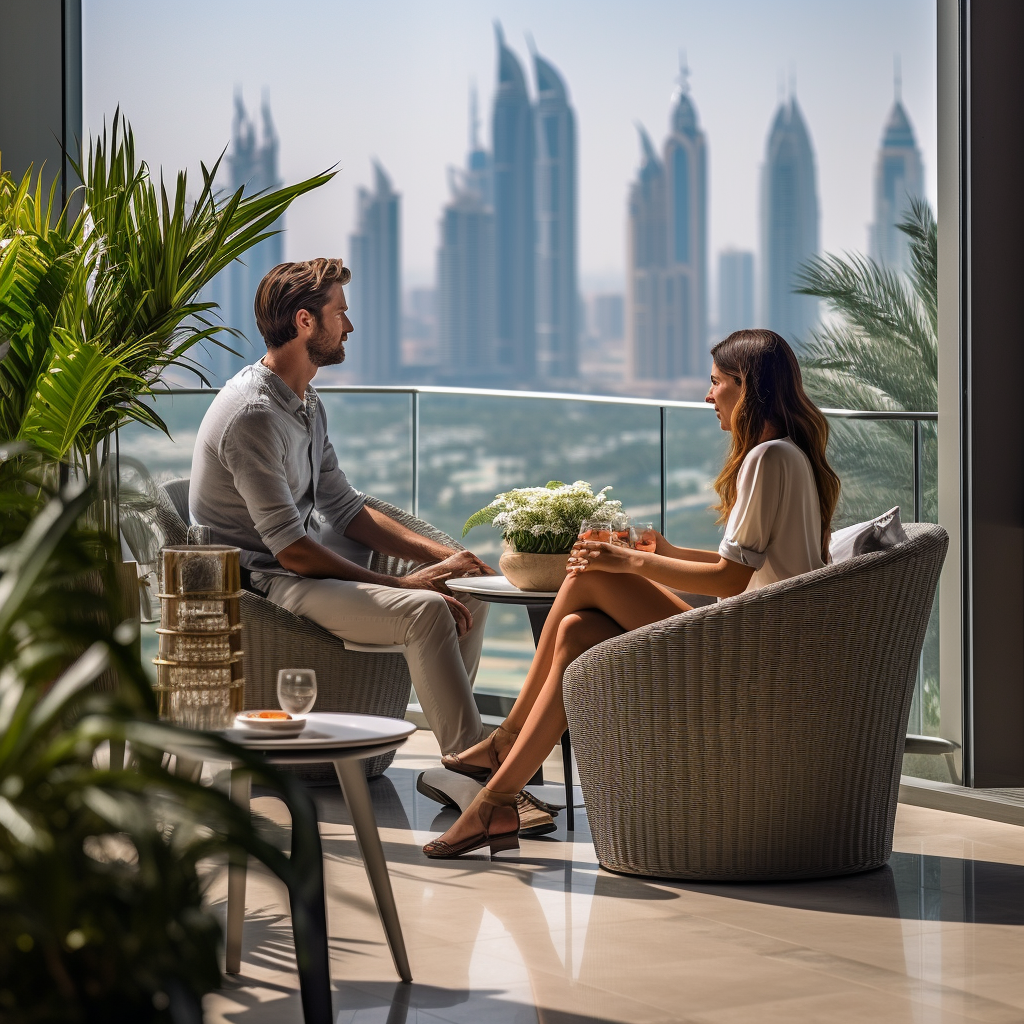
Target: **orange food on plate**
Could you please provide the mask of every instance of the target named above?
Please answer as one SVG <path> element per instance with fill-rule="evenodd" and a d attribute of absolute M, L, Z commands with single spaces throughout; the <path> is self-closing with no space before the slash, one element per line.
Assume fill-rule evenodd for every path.
<path fill-rule="evenodd" d="M 267 710 L 253 713 L 247 717 L 253 718 L 275 720 L 291 720 L 292 716 L 288 712 L 273 710 Z"/>

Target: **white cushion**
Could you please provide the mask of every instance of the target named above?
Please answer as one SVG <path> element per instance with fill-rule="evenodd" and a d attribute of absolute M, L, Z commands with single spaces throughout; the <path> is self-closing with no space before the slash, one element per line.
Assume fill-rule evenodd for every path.
<path fill-rule="evenodd" d="M 861 554 L 883 550 L 906 541 L 907 537 L 900 521 L 900 508 L 896 506 L 873 520 L 853 525 L 832 534 L 830 545 L 831 562 L 836 563 Z"/>

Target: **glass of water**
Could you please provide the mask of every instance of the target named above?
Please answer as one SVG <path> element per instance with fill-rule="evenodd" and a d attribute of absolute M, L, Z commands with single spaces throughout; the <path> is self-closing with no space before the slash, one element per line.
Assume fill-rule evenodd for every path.
<path fill-rule="evenodd" d="M 309 669 L 287 668 L 279 670 L 277 678 L 277 694 L 281 709 L 293 715 L 305 714 L 313 707 L 317 694 L 317 686 L 315 670 Z"/>

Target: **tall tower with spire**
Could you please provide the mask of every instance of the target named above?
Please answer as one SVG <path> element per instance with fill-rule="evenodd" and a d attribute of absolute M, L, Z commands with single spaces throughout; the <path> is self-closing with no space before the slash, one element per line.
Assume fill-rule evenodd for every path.
<path fill-rule="evenodd" d="M 869 230 L 869 255 L 880 264 L 905 271 L 910 270 L 910 256 L 907 236 L 896 228 L 909 210 L 912 200 L 924 198 L 924 172 L 922 159 L 909 118 L 902 103 L 900 70 L 898 60 L 894 72 L 894 102 L 885 126 L 874 172 L 874 220 Z"/>
<path fill-rule="evenodd" d="M 797 349 L 818 321 L 818 302 L 814 297 L 795 294 L 796 276 L 801 265 L 820 251 L 819 209 L 815 160 L 809 132 L 795 96 L 780 101 L 770 129 L 761 176 L 760 229 L 760 319 L 762 324 L 780 334 Z"/>
<path fill-rule="evenodd" d="M 540 56 L 531 46 L 536 78 L 537 98 L 535 109 L 536 353 L 538 377 L 571 379 L 577 375 L 577 317 L 578 307 L 576 123 L 564 81 L 552 64 Z"/>
<path fill-rule="evenodd" d="M 682 61 L 678 87 L 673 102 L 669 133 L 660 159 L 647 133 L 640 128 L 642 163 L 631 189 L 629 204 L 629 266 L 627 332 L 632 375 L 639 380 L 667 380 L 705 376 L 710 366 L 707 343 L 707 147 L 690 94 L 686 64 Z"/>
<path fill-rule="evenodd" d="M 492 114 L 492 139 L 496 261 L 496 369 L 515 381 L 531 381 L 536 375 L 535 297 L 535 218 L 534 117 L 523 69 L 516 55 L 506 44 L 500 24 L 495 23 L 498 58 L 498 82 Z"/>
<path fill-rule="evenodd" d="M 454 382 L 476 383 L 493 375 L 496 362 L 495 339 L 495 300 L 496 286 L 495 233 L 490 156 L 480 145 L 475 88 L 471 93 L 470 116 L 470 149 L 465 170 L 449 168 L 450 201 L 443 210 L 440 226 L 441 239 L 437 260 L 438 302 L 438 333 L 441 355 L 441 375 Z"/>
<path fill-rule="evenodd" d="M 363 383 L 384 384 L 396 383 L 400 370 L 401 292 L 400 269 L 400 197 L 394 190 L 390 179 L 380 162 L 374 162 L 374 186 L 372 190 L 360 188 L 357 193 L 357 229 L 350 237 L 349 252 L 352 279 L 349 289 L 349 302 L 356 333 L 347 350 L 354 377 Z"/>
<path fill-rule="evenodd" d="M 284 259 L 283 233 L 284 221 L 283 217 L 272 226 L 277 233 L 259 243 L 245 254 L 242 261 L 237 260 L 224 269 L 209 285 L 204 296 L 220 305 L 220 314 L 225 324 L 242 332 L 245 339 L 233 338 L 229 343 L 240 355 L 236 356 L 224 350 L 211 348 L 207 366 L 214 383 L 222 383 L 244 366 L 263 356 L 264 346 L 255 321 L 254 302 L 256 289 L 265 274 Z M 279 143 L 271 115 L 268 96 L 264 94 L 261 104 L 262 138 L 258 138 L 256 124 L 247 111 L 240 90 L 235 93 L 231 140 L 226 160 L 228 173 L 227 192 L 232 193 L 243 187 L 247 196 L 281 187 L 278 166 Z"/>

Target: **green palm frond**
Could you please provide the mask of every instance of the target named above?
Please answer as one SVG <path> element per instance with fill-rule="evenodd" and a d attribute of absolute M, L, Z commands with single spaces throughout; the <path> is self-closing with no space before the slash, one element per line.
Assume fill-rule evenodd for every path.
<path fill-rule="evenodd" d="M 827 255 L 810 260 L 798 274 L 799 292 L 824 299 L 830 315 L 824 326 L 813 332 L 801 359 L 809 391 L 823 404 L 849 408 L 860 407 L 865 395 L 877 393 L 878 408 L 924 411 L 937 409 L 937 226 L 928 204 L 915 201 L 899 228 L 909 237 L 912 267 L 909 277 L 858 254 Z"/>
<path fill-rule="evenodd" d="M 286 187 L 246 197 L 241 189 L 225 198 L 214 190 L 220 160 L 201 168 L 203 182 L 198 198 L 190 197 L 188 175 L 180 171 L 169 185 L 138 158 L 131 125 L 117 111 L 111 128 L 90 141 L 75 169 L 81 180 L 82 213 L 74 219 L 55 208 L 55 189 L 44 190 L 42 176 L 29 171 L 18 181 L 0 172 L 0 438 L 32 437 L 50 456 L 85 464 L 98 443 L 124 422 L 137 421 L 167 432 L 149 400 L 169 366 L 192 370 L 207 384 L 202 368 L 188 355 L 195 346 L 206 341 L 222 347 L 239 332 L 215 320 L 215 304 L 199 299 L 200 291 L 225 267 L 276 231 L 275 226 L 294 199 L 331 180 L 331 171 Z M 73 377 L 84 386 L 76 392 L 67 384 Z M 73 357 L 70 338 L 82 351 Z"/>
<path fill-rule="evenodd" d="M 823 406 L 896 411 L 929 411 L 937 409 L 938 346 L 937 341 L 937 224 L 928 204 L 915 200 L 898 228 L 909 238 L 911 268 L 905 275 L 858 254 L 819 256 L 803 266 L 797 291 L 824 299 L 828 313 L 824 325 L 814 331 L 800 355 L 807 391 Z M 843 480 L 843 505 L 851 519 L 881 511 L 888 505 L 906 501 L 912 426 L 902 422 L 867 423 L 834 423 L 829 454 Z M 937 493 L 934 473 L 926 477 L 923 496 L 926 509 L 934 508 Z"/>

